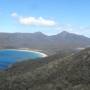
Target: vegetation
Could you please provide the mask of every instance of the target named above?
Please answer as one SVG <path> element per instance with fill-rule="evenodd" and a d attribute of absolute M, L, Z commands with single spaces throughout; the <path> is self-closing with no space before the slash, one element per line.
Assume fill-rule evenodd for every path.
<path fill-rule="evenodd" d="M 38 59 L 36 63 L 32 62 L 34 61 L 25 61 L 21 63 L 19 63 L 14 66 L 10 69 L 6 71 L 0 73 L 0 90 L 90 90 L 90 48 L 89 48 L 75 54 L 75 55 L 70 54 L 68 55 L 66 54 L 65 56 L 64 54 L 62 55 L 58 54 L 54 56 L 48 57 L 38 61 Z M 33 63 L 35 63 L 31 66 L 29 66 Z M 46 59 L 46 62 L 42 62 L 45 61 Z M 34 64 L 36 65 L 34 66 L 33 66 Z M 27 68 L 26 66 L 27 64 Z M 60 57 L 61 56 L 63 57 Z M 25 68 L 22 68 L 23 67 Z"/>
<path fill-rule="evenodd" d="M 10 49 L 17 48 L 27 48 L 39 50 L 43 50 L 41 51 L 49 55 L 52 55 L 61 50 L 66 49 L 72 49 L 77 50 L 79 48 L 85 48 L 89 46 L 90 46 L 90 38 L 83 36 L 71 33 L 64 31 L 56 35 L 48 36 L 40 32 L 32 33 L 0 33 L 0 46 L 1 50 L 3 47 L 4 49 L 7 48 L 5 49 L 10 48 L 8 49 L 12 48 Z"/>

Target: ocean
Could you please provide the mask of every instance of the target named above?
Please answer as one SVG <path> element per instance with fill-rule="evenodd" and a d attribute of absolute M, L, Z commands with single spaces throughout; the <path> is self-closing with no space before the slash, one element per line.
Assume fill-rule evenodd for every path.
<path fill-rule="evenodd" d="M 10 68 L 8 67 L 12 67 L 10 66 L 18 62 L 20 62 L 26 60 L 30 60 L 28 59 L 32 60 L 36 60 L 38 58 L 42 58 L 43 56 L 43 52 L 42 54 L 38 52 L 38 53 L 34 51 L 29 51 L 19 50 L 15 50 L 7 49 L 9 50 L 5 49 L 6 50 L 0 50 L 0 70 L 4 70 Z"/>

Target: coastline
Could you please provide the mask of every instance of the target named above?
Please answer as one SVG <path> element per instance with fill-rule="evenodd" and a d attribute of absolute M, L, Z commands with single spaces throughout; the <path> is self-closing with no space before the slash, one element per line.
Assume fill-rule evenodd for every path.
<path fill-rule="evenodd" d="M 13 50 L 22 51 L 31 52 L 42 55 L 42 57 L 47 57 L 48 55 L 44 53 L 37 51 L 28 50 L 24 50 L 18 49 L 20 50 L 15 49 Z"/>
<path fill-rule="evenodd" d="M 31 50 L 19 49 L 1 49 L 4 50 L 11 50 L 22 51 L 35 53 L 41 55 L 43 57 L 47 57 L 48 55 L 39 51 Z"/>

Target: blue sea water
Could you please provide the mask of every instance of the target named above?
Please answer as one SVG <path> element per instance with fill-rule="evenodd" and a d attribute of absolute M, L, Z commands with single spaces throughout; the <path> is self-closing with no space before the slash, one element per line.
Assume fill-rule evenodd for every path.
<path fill-rule="evenodd" d="M 25 51 L 13 50 L 0 50 L 0 70 L 3 70 L 8 68 L 13 64 L 17 62 L 23 61 L 24 60 L 33 59 L 34 60 L 35 59 L 43 57 L 42 56 L 42 55 L 38 53 Z"/>

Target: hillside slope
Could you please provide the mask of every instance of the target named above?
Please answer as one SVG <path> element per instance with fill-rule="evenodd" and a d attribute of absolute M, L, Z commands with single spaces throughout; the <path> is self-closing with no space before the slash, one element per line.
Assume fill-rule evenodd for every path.
<path fill-rule="evenodd" d="M 84 48 L 90 46 L 90 38 L 84 36 L 71 33 L 64 31 L 56 35 L 48 36 L 40 32 L 32 33 L 0 33 L 0 48 L 24 48 L 37 49 L 41 50 L 48 54 L 56 54 L 54 53 L 64 49 L 71 49 Z"/>
<path fill-rule="evenodd" d="M 26 72 L 22 74 L 10 76 L 6 76 L 3 72 L 0 76 L 4 78 L 0 78 L 1 79 L 0 82 L 0 90 L 90 90 L 90 48 L 89 48 L 87 49 L 86 49 L 74 55 L 70 55 L 60 59 L 60 58 L 55 59 L 55 60 L 48 63 L 35 69 L 36 70 Z"/>

